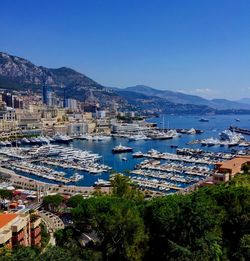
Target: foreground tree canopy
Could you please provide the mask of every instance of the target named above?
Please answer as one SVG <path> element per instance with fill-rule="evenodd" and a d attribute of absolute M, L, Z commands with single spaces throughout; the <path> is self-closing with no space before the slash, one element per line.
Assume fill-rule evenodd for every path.
<path fill-rule="evenodd" d="M 41 255 L 35 251 L 21 253 L 21 249 L 11 253 L 3 254 L 7 260 L 16 260 L 15 255 L 20 260 L 30 260 L 28 256 L 34 260 L 77 260 L 132 260 L 208 260 L 250 260 L 250 177 L 246 174 L 239 174 L 228 184 L 202 188 L 192 193 L 184 195 L 173 195 L 165 197 L 159 197 L 152 200 L 143 200 L 142 195 L 131 185 L 127 179 L 120 176 L 115 177 L 113 182 L 115 187 L 112 195 L 98 195 L 88 199 L 77 197 L 72 198 L 68 205 L 71 209 L 74 225 L 56 233 L 57 246 L 49 248 Z M 82 239 L 85 234 L 92 238 L 92 242 L 84 244 Z M 27 254 L 27 259 L 22 258 Z"/>

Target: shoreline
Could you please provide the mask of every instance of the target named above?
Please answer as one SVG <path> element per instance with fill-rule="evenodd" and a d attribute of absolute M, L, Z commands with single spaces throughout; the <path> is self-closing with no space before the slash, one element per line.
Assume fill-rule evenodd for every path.
<path fill-rule="evenodd" d="M 0 179 L 6 181 L 10 182 L 15 186 L 24 189 L 37 190 L 38 187 L 42 187 L 46 189 L 47 192 L 54 193 L 73 195 L 79 193 L 87 195 L 89 195 L 96 191 L 100 191 L 104 193 L 110 193 L 111 188 L 109 187 L 99 187 L 97 188 L 92 186 L 86 187 L 67 185 L 52 184 L 26 177 L 15 173 L 14 171 L 10 170 L 0 167 Z"/>

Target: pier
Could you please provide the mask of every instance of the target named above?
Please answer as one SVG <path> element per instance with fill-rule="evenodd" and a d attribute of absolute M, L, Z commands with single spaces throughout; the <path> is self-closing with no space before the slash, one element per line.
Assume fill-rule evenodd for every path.
<path fill-rule="evenodd" d="M 234 132 L 236 132 L 247 135 L 250 135 L 250 130 L 248 129 L 241 128 L 233 126 L 230 126 L 229 129 L 230 130 Z"/>
<path fill-rule="evenodd" d="M 139 186 L 142 186 L 148 188 L 153 188 L 157 189 L 162 188 L 169 190 L 171 189 L 175 190 L 179 191 L 177 190 L 182 190 L 183 188 L 176 186 L 164 183 L 160 183 L 154 182 L 151 180 L 145 180 L 139 179 L 141 180 L 135 179 L 132 178 L 132 180 L 136 182 Z"/>

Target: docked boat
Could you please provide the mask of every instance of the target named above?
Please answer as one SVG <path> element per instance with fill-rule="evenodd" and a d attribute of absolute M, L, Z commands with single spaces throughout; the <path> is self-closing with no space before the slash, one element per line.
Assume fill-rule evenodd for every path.
<path fill-rule="evenodd" d="M 136 152 L 132 154 L 133 158 L 142 158 L 143 157 L 143 153 L 141 151 L 137 151 L 139 152 Z"/>
<path fill-rule="evenodd" d="M 75 182 L 76 182 L 84 178 L 84 176 L 77 173 L 76 173 L 72 175 L 71 179 Z"/>
<path fill-rule="evenodd" d="M 133 135 L 129 137 L 129 140 L 133 141 L 144 140 L 148 139 L 148 137 L 144 134 L 135 134 L 137 135 Z"/>
<path fill-rule="evenodd" d="M 65 135 L 63 135 L 57 134 L 53 136 L 53 140 L 54 138 L 55 142 L 62 143 L 68 143 L 73 140 L 72 139 L 72 138 L 69 137 Z"/>
<path fill-rule="evenodd" d="M 40 136 L 39 138 L 41 143 L 44 143 L 49 144 L 50 142 L 51 141 L 47 138 L 43 136 Z"/>
<path fill-rule="evenodd" d="M 133 150 L 134 149 L 130 147 L 122 146 L 121 144 L 117 146 L 112 149 L 112 152 L 115 153 L 121 153 L 132 152 Z"/>
<path fill-rule="evenodd" d="M 230 130 L 234 132 L 240 133 L 246 135 L 250 135 L 250 130 L 248 129 L 241 128 L 232 126 L 230 126 L 229 129 Z"/>
<path fill-rule="evenodd" d="M 209 119 L 202 117 L 202 118 L 198 120 L 201 122 L 209 122 Z"/>
<path fill-rule="evenodd" d="M 6 146 L 6 143 L 4 141 L 0 141 L 0 146 Z"/>
<path fill-rule="evenodd" d="M 98 179 L 98 180 L 94 182 L 95 187 L 96 186 L 105 187 L 110 187 L 111 186 L 111 182 L 109 181 L 104 180 L 102 179 Z"/>
<path fill-rule="evenodd" d="M 245 140 L 244 136 L 242 134 L 233 132 L 234 131 L 226 130 L 220 133 L 220 137 L 223 143 L 225 143 L 226 146 L 231 147 L 239 145 L 241 142 Z"/>
<path fill-rule="evenodd" d="M 172 136 L 172 138 L 175 138 L 181 136 L 178 132 L 177 134 L 177 131 L 173 129 L 169 129 L 171 130 L 168 130 L 166 134 L 170 136 Z"/>
<path fill-rule="evenodd" d="M 98 137 L 98 141 L 107 141 L 111 139 L 111 136 L 99 135 Z"/>
<path fill-rule="evenodd" d="M 26 138 L 25 137 L 21 139 L 21 143 L 26 144 L 30 144 L 30 141 Z"/>
<path fill-rule="evenodd" d="M 156 132 L 152 134 L 149 136 L 149 137 L 155 140 L 160 140 L 171 139 L 174 137 L 172 136 L 174 135 L 163 132 Z"/>
<path fill-rule="evenodd" d="M 12 145 L 10 141 L 5 141 L 5 145 L 7 146 L 11 146 Z"/>
<path fill-rule="evenodd" d="M 190 128 L 192 129 L 186 131 L 187 134 L 195 135 L 196 134 L 196 130 L 194 128 Z"/>
<path fill-rule="evenodd" d="M 248 142 L 242 142 L 238 145 L 241 147 L 249 147 L 250 145 L 250 143 Z"/>

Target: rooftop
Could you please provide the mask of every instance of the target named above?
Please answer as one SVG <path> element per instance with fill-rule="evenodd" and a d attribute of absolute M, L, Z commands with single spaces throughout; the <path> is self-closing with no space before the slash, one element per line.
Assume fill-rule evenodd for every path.
<path fill-rule="evenodd" d="M 16 218 L 18 215 L 16 214 L 9 213 L 5 214 L 0 214 L 0 229 Z"/>
<path fill-rule="evenodd" d="M 222 162 L 217 163 L 217 165 L 219 168 L 220 169 L 230 169 L 232 172 L 232 174 L 235 174 L 241 171 L 242 165 L 248 162 L 250 162 L 250 156 L 243 156 L 239 157 L 236 157 L 230 160 L 229 160 Z"/>

